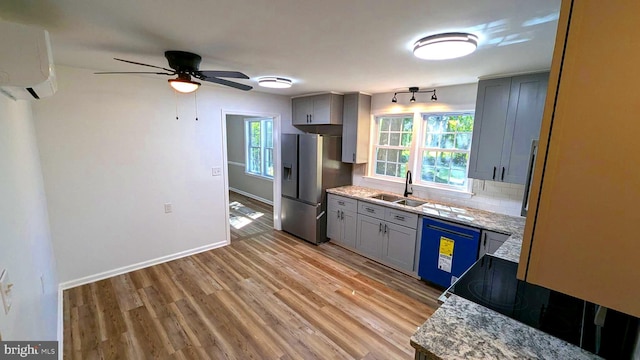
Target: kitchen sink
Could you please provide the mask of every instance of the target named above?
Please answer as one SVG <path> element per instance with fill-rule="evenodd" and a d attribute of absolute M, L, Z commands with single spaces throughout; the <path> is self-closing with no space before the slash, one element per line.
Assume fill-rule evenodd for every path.
<path fill-rule="evenodd" d="M 401 197 L 392 195 L 384 194 L 378 194 L 376 195 L 371 196 L 371 198 L 376 199 L 377 199 L 389 202 L 395 202 L 404 198 Z"/>
<path fill-rule="evenodd" d="M 394 203 L 411 207 L 417 207 L 422 205 L 426 203 L 427 202 L 409 199 L 404 199 L 400 200 L 394 201 Z"/>

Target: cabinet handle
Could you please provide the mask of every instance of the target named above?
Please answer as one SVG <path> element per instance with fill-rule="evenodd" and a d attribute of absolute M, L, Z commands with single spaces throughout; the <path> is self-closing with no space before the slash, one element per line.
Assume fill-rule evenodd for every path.
<path fill-rule="evenodd" d="M 495 180 L 496 168 L 494 165 L 493 170 L 492 180 Z"/>
<path fill-rule="evenodd" d="M 312 114 L 310 114 L 309 117 L 309 123 L 312 123 Z"/>
<path fill-rule="evenodd" d="M 340 219 L 340 210 L 338 210 L 337 213 L 337 219 Z"/>
<path fill-rule="evenodd" d="M 482 234 L 485 236 L 483 236 L 484 238 L 483 243 L 483 247 L 486 247 L 487 237 L 487 233 Z"/>
<path fill-rule="evenodd" d="M 379 223 L 379 233 L 382 232 L 382 223 Z"/>
<path fill-rule="evenodd" d="M 353 153 L 352 160 L 354 163 L 356 160 L 356 155 L 357 154 Z"/>
<path fill-rule="evenodd" d="M 506 167 L 502 167 L 501 180 L 501 181 L 504 180 L 505 168 Z"/>
<path fill-rule="evenodd" d="M 405 217 L 403 216 L 401 216 L 395 215 L 395 218 L 396 220 L 405 221 Z"/>
<path fill-rule="evenodd" d="M 370 213 L 375 213 L 375 210 L 371 208 L 365 208 L 366 211 Z"/>
<path fill-rule="evenodd" d="M 344 213 L 345 212 L 341 211 L 341 214 L 340 217 L 342 221 L 344 218 Z"/>
<path fill-rule="evenodd" d="M 385 224 L 384 227 L 384 232 L 386 235 L 387 231 L 387 224 Z"/>

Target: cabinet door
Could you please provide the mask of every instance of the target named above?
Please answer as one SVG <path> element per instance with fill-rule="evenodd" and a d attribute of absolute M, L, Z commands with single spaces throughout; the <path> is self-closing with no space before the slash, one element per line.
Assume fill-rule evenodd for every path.
<path fill-rule="evenodd" d="M 601 2 L 597 1 L 563 1 L 551 71 L 548 102 L 545 107 L 538 156 L 536 163 L 518 273 L 520 279 L 625 313 L 640 317 L 640 293 L 638 265 L 640 261 L 640 242 L 638 238 L 640 191 L 639 151 L 637 147 L 640 122 L 635 120 L 640 96 L 637 71 L 640 60 L 640 38 L 631 36 L 620 39 L 620 34 L 637 34 L 640 1 Z M 610 94 L 604 101 L 598 94 Z"/>
<path fill-rule="evenodd" d="M 317 95 L 312 97 L 312 103 L 313 109 L 310 123 L 315 125 L 322 124 L 331 124 L 331 94 L 324 94 L 322 95 Z"/>
<path fill-rule="evenodd" d="M 533 74 L 513 77 L 511 83 L 509 107 L 499 172 L 500 176 L 499 180 L 510 183 L 525 184 L 528 170 L 528 162 L 532 141 L 539 139 L 540 128 L 548 83 L 548 73 Z"/>
<path fill-rule="evenodd" d="M 495 253 L 496 250 L 508 239 L 509 235 L 504 234 L 485 230 L 483 230 L 481 236 L 481 242 L 479 252 L 479 258 L 486 253 L 491 254 Z"/>
<path fill-rule="evenodd" d="M 416 241 L 416 230 L 396 224 L 389 223 L 385 223 L 383 233 L 384 233 L 383 242 L 382 261 L 401 269 L 410 272 L 414 270 L 414 265 Z"/>
<path fill-rule="evenodd" d="M 313 99 L 306 97 L 301 97 L 292 99 L 292 125 L 308 125 L 310 121 L 313 110 Z"/>
<path fill-rule="evenodd" d="M 382 252 L 382 231 L 383 221 L 362 214 L 358 214 L 357 240 L 355 248 L 366 255 L 375 259 L 380 259 Z"/>
<path fill-rule="evenodd" d="M 342 243 L 346 246 L 353 248 L 356 248 L 357 232 L 357 213 L 349 211 L 343 211 L 342 222 Z"/>
<path fill-rule="evenodd" d="M 477 179 L 494 180 L 499 177 L 498 168 L 500 164 L 508 109 L 511 78 L 500 78 L 502 79 L 483 80 L 478 83 L 478 89 L 472 143 L 469 166 L 468 177 Z"/>
<path fill-rule="evenodd" d="M 330 202 L 327 211 L 327 237 L 335 242 L 342 243 L 342 231 L 341 210 L 336 208 L 332 207 Z"/>

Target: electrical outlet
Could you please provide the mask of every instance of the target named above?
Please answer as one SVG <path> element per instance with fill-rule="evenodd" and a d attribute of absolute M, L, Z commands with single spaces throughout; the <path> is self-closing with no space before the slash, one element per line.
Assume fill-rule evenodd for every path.
<path fill-rule="evenodd" d="M 212 176 L 221 176 L 222 174 L 222 168 L 220 167 L 215 167 L 213 168 L 212 169 Z"/>
<path fill-rule="evenodd" d="M 165 203 L 164 206 L 164 212 L 167 213 L 172 213 L 172 204 L 170 203 Z"/>
<path fill-rule="evenodd" d="M 3 305 L 5 314 L 8 314 L 11 308 L 11 296 L 13 284 L 9 280 L 8 272 L 5 268 L 0 275 L 0 294 L 2 298 Z"/>

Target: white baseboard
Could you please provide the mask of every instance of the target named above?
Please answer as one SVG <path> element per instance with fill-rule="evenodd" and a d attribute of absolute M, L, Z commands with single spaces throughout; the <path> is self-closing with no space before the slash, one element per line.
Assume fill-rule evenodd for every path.
<path fill-rule="evenodd" d="M 273 206 L 273 201 L 265 199 L 261 197 L 246 192 L 229 186 L 229 190 L 253 199 L 270 205 Z"/>
<path fill-rule="evenodd" d="M 64 282 L 59 285 L 61 291 L 101 280 L 148 267 L 195 254 L 221 247 L 229 244 L 229 240 L 224 240 L 226 241 L 211 244 L 191 249 L 149 260 L 96 274 L 77 279 Z"/>

